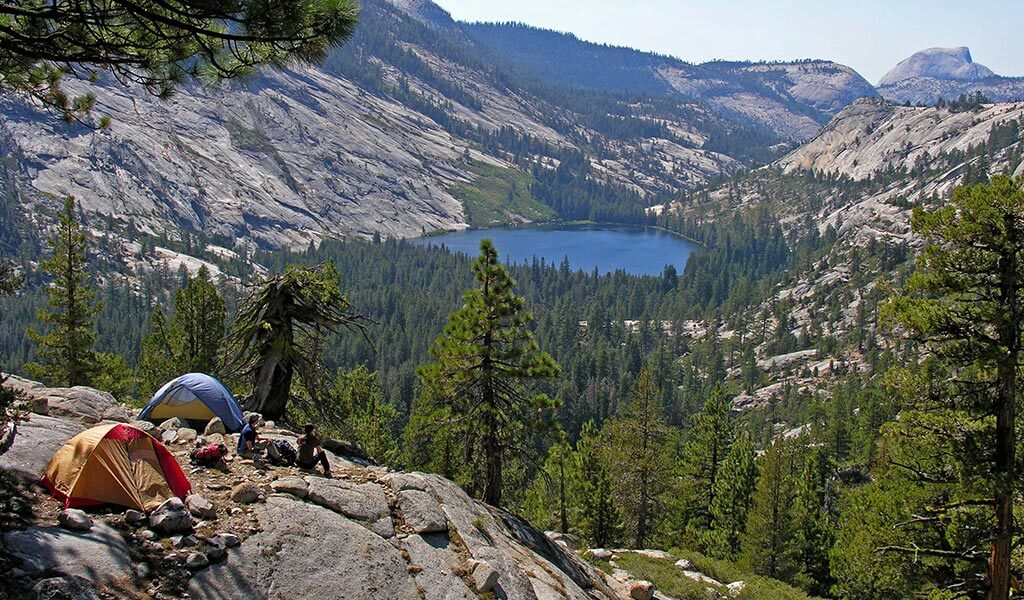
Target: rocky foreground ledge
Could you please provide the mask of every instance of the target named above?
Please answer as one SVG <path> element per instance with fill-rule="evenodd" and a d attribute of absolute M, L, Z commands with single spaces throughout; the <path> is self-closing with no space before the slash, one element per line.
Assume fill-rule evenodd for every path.
<path fill-rule="evenodd" d="M 11 449 L 0 457 L 4 499 L 0 508 L 0 596 L 59 598 L 349 598 L 450 600 L 484 598 L 527 599 L 605 599 L 630 597 L 633 586 L 614 581 L 581 559 L 563 542 L 556 542 L 512 514 L 475 501 L 454 483 L 436 475 L 391 471 L 351 456 L 331 455 L 335 479 L 324 479 L 316 473 L 234 459 L 219 469 L 195 468 L 188 464 L 188 452 L 196 440 L 193 430 L 148 428 L 166 441 L 193 484 L 193 494 L 183 503 L 174 499 L 150 515 L 114 509 L 91 513 L 65 511 L 34 482 L 57 448 L 84 428 L 106 421 L 131 422 L 133 412 L 105 393 L 87 388 L 48 388 L 22 378 L 10 382 L 25 393 L 27 412 Z M 268 428 L 267 436 L 295 439 L 291 431 Z M 634 591 L 649 598 L 653 590 Z"/>

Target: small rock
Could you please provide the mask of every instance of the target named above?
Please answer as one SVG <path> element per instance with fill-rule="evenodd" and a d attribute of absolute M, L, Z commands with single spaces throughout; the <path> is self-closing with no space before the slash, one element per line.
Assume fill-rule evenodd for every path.
<path fill-rule="evenodd" d="M 227 557 L 227 549 L 223 547 L 208 544 L 203 548 L 208 558 L 212 562 L 219 562 Z"/>
<path fill-rule="evenodd" d="M 657 560 L 670 560 L 673 558 L 671 554 L 663 550 L 641 549 L 638 550 L 632 550 L 633 553 L 649 558 Z"/>
<path fill-rule="evenodd" d="M 214 417 L 206 426 L 203 432 L 203 436 L 209 436 L 213 434 L 223 434 L 227 433 L 225 425 L 220 417 Z"/>
<path fill-rule="evenodd" d="M 263 489 L 256 485 L 248 482 L 237 484 L 232 490 L 230 496 L 232 501 L 242 504 L 250 504 L 265 500 L 265 493 Z"/>
<path fill-rule="evenodd" d="M 177 439 L 177 430 L 175 429 L 168 430 L 162 431 L 160 438 L 161 442 L 165 445 L 170 445 L 174 443 Z"/>
<path fill-rule="evenodd" d="M 133 526 L 141 525 L 146 520 L 146 516 L 143 512 L 133 509 L 129 509 L 124 514 L 124 522 Z"/>
<path fill-rule="evenodd" d="M 211 501 L 199 494 L 191 494 L 185 498 L 185 506 L 194 517 L 202 519 L 216 519 L 217 513 L 215 504 Z"/>
<path fill-rule="evenodd" d="M 209 539 L 209 542 L 218 546 L 222 545 L 227 548 L 232 548 L 236 547 L 240 544 L 240 540 L 238 536 L 232 533 L 226 532 L 216 534 Z"/>
<path fill-rule="evenodd" d="M 148 578 L 151 573 L 151 570 L 148 564 L 144 563 L 138 563 L 134 565 L 133 569 L 137 578 L 142 579 Z"/>
<path fill-rule="evenodd" d="M 79 531 L 87 531 L 91 529 L 93 525 L 92 519 L 83 511 L 76 509 L 64 509 L 58 516 L 58 523 L 63 527 L 70 530 Z"/>
<path fill-rule="evenodd" d="M 186 558 L 186 565 L 189 569 L 196 570 L 209 566 L 210 562 L 208 556 L 202 552 L 193 552 Z"/>
<path fill-rule="evenodd" d="M 678 569 L 685 571 L 697 571 L 696 567 L 690 560 L 686 559 L 680 559 L 673 564 Z"/>
<path fill-rule="evenodd" d="M 747 583 L 743 581 L 737 581 L 726 585 L 727 589 L 730 596 L 736 597 L 740 595 L 747 586 Z"/>
<path fill-rule="evenodd" d="M 654 587 L 651 582 L 643 580 L 633 582 L 630 586 L 630 598 L 634 600 L 651 600 L 654 596 Z"/>
<path fill-rule="evenodd" d="M 206 444 L 223 444 L 227 446 L 223 435 L 214 433 L 216 434 L 208 434 L 203 436 Z"/>
<path fill-rule="evenodd" d="M 191 530 L 193 523 L 192 518 L 181 499 L 172 497 L 159 506 L 150 516 L 149 523 L 152 529 L 165 534 L 183 533 Z"/>
<path fill-rule="evenodd" d="M 235 516 L 240 514 L 244 512 L 242 508 L 236 507 L 231 507 L 229 510 L 230 515 Z"/>
<path fill-rule="evenodd" d="M 145 541 L 152 541 L 158 539 L 158 534 L 154 531 L 149 529 L 145 529 L 138 533 L 139 538 Z"/>
<path fill-rule="evenodd" d="M 176 441 L 177 443 L 186 444 L 193 442 L 197 439 L 198 434 L 196 430 L 188 427 L 178 428 Z"/>
<path fill-rule="evenodd" d="M 13 497 L 9 500 L 8 504 L 10 511 L 16 514 L 25 516 L 32 514 L 32 508 L 30 504 L 22 498 L 17 497 Z"/>
<path fill-rule="evenodd" d="M 309 484 L 299 477 L 284 477 L 273 481 L 270 485 L 273 492 L 290 494 L 299 498 L 305 498 L 308 494 Z"/>
<path fill-rule="evenodd" d="M 38 600 L 99 600 L 95 590 L 90 582 L 82 577 L 70 576 L 54 577 L 41 580 L 33 586 L 32 590 Z"/>
<path fill-rule="evenodd" d="M 170 538 L 172 545 L 176 548 L 193 547 L 197 545 L 197 538 L 193 535 L 177 535 Z"/>
<path fill-rule="evenodd" d="M 481 593 L 486 593 L 492 591 L 497 584 L 500 574 L 490 566 L 486 561 L 470 561 L 471 565 L 471 573 L 476 590 Z"/>

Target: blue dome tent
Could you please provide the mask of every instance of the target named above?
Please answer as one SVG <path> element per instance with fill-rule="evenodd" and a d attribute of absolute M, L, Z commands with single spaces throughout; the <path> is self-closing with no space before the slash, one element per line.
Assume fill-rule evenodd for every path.
<path fill-rule="evenodd" d="M 177 417 L 188 420 L 209 420 L 219 416 L 229 432 L 239 431 L 242 426 L 243 413 L 237 401 L 221 382 L 209 375 L 198 373 L 189 373 L 170 381 L 157 391 L 139 415 L 139 420 L 152 420 L 157 421 Z"/>

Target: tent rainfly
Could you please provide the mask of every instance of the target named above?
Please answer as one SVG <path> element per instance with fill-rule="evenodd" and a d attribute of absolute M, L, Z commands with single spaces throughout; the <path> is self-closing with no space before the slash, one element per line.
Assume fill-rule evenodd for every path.
<path fill-rule="evenodd" d="M 191 487 L 189 481 L 172 455 L 161 443 L 145 432 L 126 424 L 112 424 L 94 427 L 75 436 L 58 449 L 44 471 L 42 482 L 58 500 L 63 501 L 66 507 L 84 507 L 114 504 L 146 511 L 156 507 L 173 496 L 183 499 L 190 493 Z"/>
<path fill-rule="evenodd" d="M 209 375 L 198 373 L 189 373 L 170 381 L 157 391 L 139 415 L 137 419 L 158 421 L 175 417 L 191 420 L 209 420 L 219 416 L 229 432 L 238 432 L 242 427 L 243 413 L 237 401 L 221 382 Z"/>

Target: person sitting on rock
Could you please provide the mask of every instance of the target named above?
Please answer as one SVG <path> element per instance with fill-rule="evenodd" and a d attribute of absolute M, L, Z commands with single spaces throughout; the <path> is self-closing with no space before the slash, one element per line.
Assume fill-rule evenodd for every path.
<path fill-rule="evenodd" d="M 270 458 L 274 460 L 279 460 L 280 456 L 278 450 L 270 440 L 260 438 L 258 434 L 258 428 L 260 423 L 260 419 L 259 415 L 251 415 L 241 432 L 237 451 L 240 456 L 250 459 L 255 459 L 259 457 L 262 450 L 266 450 Z"/>
<path fill-rule="evenodd" d="M 322 465 L 325 478 L 331 478 L 331 471 L 326 452 L 322 449 L 320 439 L 315 433 L 315 427 L 311 423 L 304 426 L 304 435 L 299 436 L 297 440 L 298 450 L 298 455 L 296 463 L 301 469 L 311 469 L 315 467 L 318 462 Z"/>

